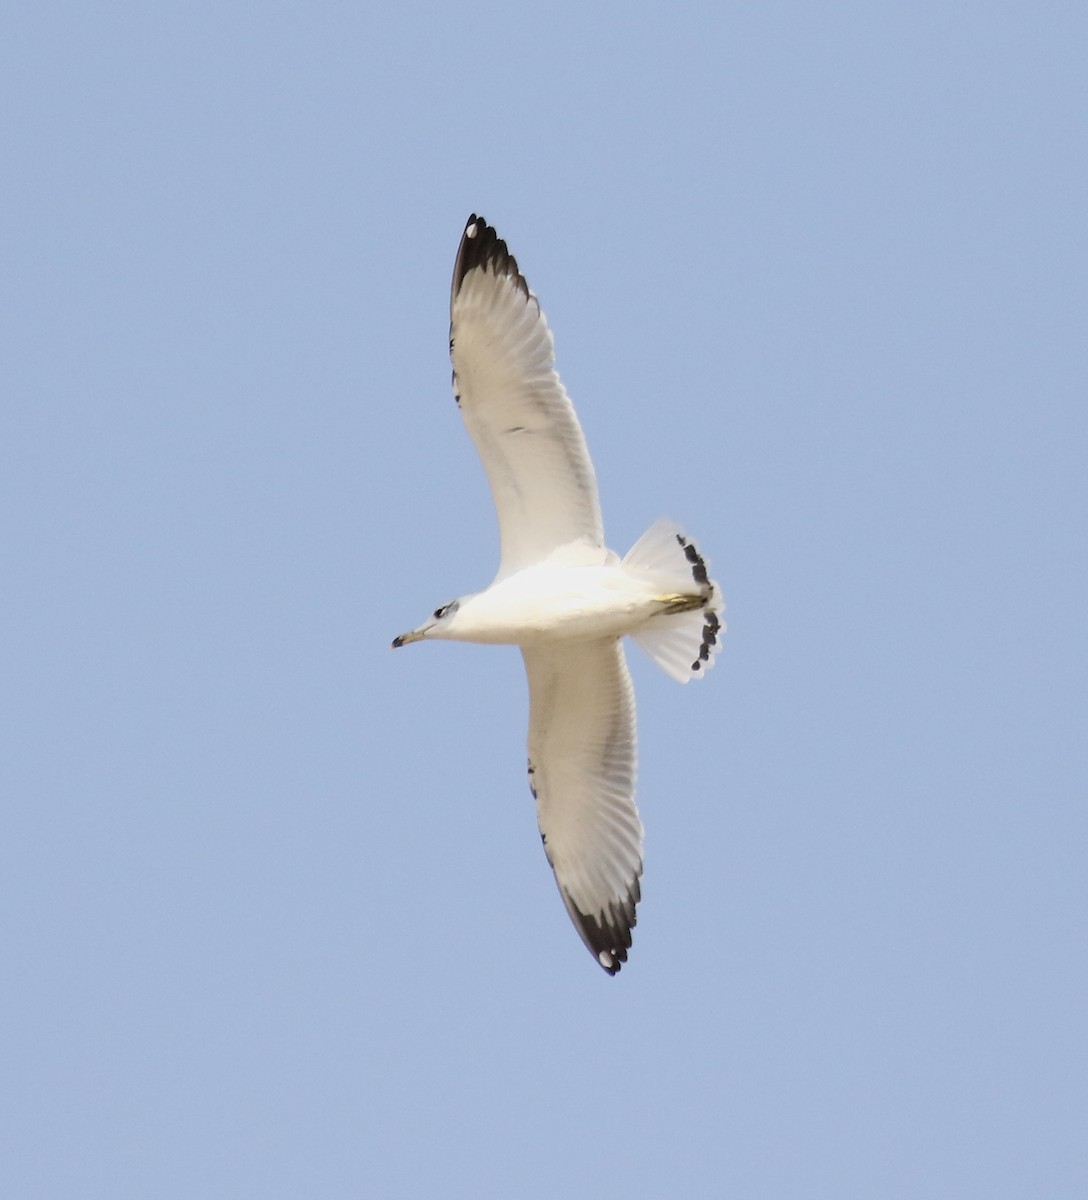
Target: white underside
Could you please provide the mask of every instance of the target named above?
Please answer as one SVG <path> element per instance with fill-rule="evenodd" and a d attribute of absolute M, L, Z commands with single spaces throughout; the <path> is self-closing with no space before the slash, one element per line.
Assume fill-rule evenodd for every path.
<path fill-rule="evenodd" d="M 597 565 L 538 564 L 501 579 L 482 592 L 462 600 L 456 616 L 434 636 L 479 643 L 531 645 L 559 640 L 583 640 L 621 636 L 634 632 L 662 610 L 661 589 L 652 582 L 631 575 L 615 555 L 609 555 L 610 561 Z"/>

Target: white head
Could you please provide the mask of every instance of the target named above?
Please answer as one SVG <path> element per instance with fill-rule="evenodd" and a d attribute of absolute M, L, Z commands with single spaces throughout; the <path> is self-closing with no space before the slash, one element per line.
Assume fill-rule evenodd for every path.
<path fill-rule="evenodd" d="M 430 638 L 451 638 L 450 629 L 462 600 L 454 600 L 435 610 L 430 619 L 417 628 L 395 638 L 392 643 L 392 648 L 397 648 L 418 641 Z"/>

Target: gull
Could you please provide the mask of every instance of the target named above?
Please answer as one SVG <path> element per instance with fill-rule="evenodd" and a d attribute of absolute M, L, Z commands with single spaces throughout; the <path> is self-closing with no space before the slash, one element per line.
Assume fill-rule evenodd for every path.
<path fill-rule="evenodd" d="M 542 842 L 567 912 L 590 953 L 613 976 L 627 959 L 641 891 L 643 828 L 635 801 L 636 731 L 634 694 L 621 639 L 628 634 L 671 677 L 684 683 L 711 667 L 724 629 L 722 597 L 703 556 L 679 525 L 659 519 L 622 559 L 605 544 L 595 473 L 578 419 L 555 369 L 553 338 L 539 303 L 503 240 L 482 216 L 471 215 L 463 232 L 452 280 L 450 343 L 455 399 L 486 472 L 498 517 L 501 553 L 498 572 L 488 588 L 441 605 L 425 623 L 393 640 L 393 648 L 432 638 L 520 646 L 529 687 L 528 775 Z"/>

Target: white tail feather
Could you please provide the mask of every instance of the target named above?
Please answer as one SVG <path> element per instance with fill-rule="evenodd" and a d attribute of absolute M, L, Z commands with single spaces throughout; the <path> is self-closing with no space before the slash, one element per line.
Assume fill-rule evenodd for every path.
<path fill-rule="evenodd" d="M 712 665 L 725 629 L 723 601 L 717 583 L 709 578 L 709 564 L 677 524 L 663 517 L 653 524 L 624 558 L 626 570 L 659 586 L 663 598 L 690 598 L 694 605 L 686 612 L 665 611 L 651 619 L 633 635 L 635 642 L 671 677 L 682 683 L 703 673 Z"/>

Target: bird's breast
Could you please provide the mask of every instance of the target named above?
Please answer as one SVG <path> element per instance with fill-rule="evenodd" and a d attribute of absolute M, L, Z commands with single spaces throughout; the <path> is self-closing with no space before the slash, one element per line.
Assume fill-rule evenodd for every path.
<path fill-rule="evenodd" d="M 652 594 L 645 585 L 627 575 L 619 564 L 570 567 L 541 564 L 501 580 L 463 604 L 458 614 L 456 637 L 462 640 L 494 643 L 533 644 L 555 640 L 579 640 L 622 635 L 634 631 L 655 612 Z"/>

